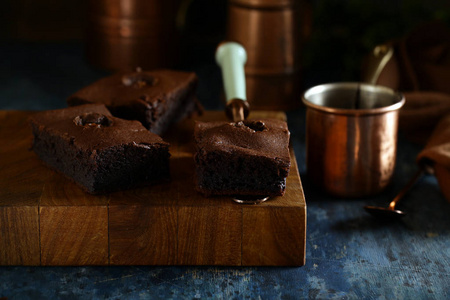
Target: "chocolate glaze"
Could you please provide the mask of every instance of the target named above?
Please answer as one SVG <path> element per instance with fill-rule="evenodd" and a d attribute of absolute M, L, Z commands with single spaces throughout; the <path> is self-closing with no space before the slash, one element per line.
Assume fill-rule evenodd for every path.
<path fill-rule="evenodd" d="M 107 106 L 117 106 L 140 100 L 144 101 L 147 105 L 152 106 L 160 99 L 170 98 L 179 93 L 190 85 L 197 81 L 197 76 L 193 73 L 168 70 L 159 70 L 155 71 L 146 71 L 127 73 L 122 72 L 101 79 L 73 94 L 68 100 L 70 102 L 72 98 L 78 98 L 83 99 L 87 102 L 97 103 L 101 103 Z"/>
<path fill-rule="evenodd" d="M 106 105 L 113 115 L 121 118 L 140 121 L 146 127 L 151 131 L 158 134 L 163 134 L 171 124 L 180 120 L 194 111 L 197 107 L 197 102 L 195 95 L 198 79 L 195 73 L 167 70 L 145 71 L 137 70 L 139 71 L 126 73 L 122 72 L 99 80 L 75 93 L 67 99 L 68 106 L 72 106 L 97 103 Z"/>
<path fill-rule="evenodd" d="M 148 131 L 140 122 L 125 120 L 113 117 L 106 107 L 100 104 L 91 104 L 56 110 L 45 111 L 37 113 L 30 118 L 31 123 L 36 124 L 39 128 L 52 134 L 61 136 L 69 140 L 76 146 L 85 150 L 90 149 L 94 149 L 98 150 L 120 144 L 144 144 L 157 143 L 163 145 L 168 145 L 161 137 Z M 95 120 L 85 118 L 96 115 L 99 123 L 98 125 Z"/>
<path fill-rule="evenodd" d="M 289 162 L 290 158 L 289 153 L 289 133 L 286 122 L 275 120 L 267 119 L 265 120 L 249 120 L 235 123 L 219 122 L 211 122 L 205 123 L 201 122 L 197 122 L 195 129 L 195 137 L 198 142 L 197 147 L 208 151 L 219 150 L 228 152 L 233 151 L 238 151 L 252 155 L 265 156 L 271 158 L 277 158 Z"/>
<path fill-rule="evenodd" d="M 158 136 L 150 132 L 137 121 L 128 121 L 113 117 L 104 105 L 94 104 L 37 113 L 30 119 L 34 137 L 33 142 L 33 150 L 48 166 L 63 174 L 89 193 L 107 193 L 115 191 L 153 183 L 168 178 L 169 174 L 169 145 Z"/>

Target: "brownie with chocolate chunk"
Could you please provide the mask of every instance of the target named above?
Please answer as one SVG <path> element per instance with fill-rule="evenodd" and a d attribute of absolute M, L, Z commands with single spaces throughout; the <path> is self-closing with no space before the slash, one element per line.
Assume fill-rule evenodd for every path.
<path fill-rule="evenodd" d="M 159 136 L 150 132 L 139 122 L 120 119 L 112 116 L 104 105 L 94 104 L 41 112 L 34 114 L 30 119 L 34 137 L 32 149 L 48 166 L 63 174 L 88 192 L 96 194 L 110 192 L 148 184 L 169 177 L 169 144 L 163 141 Z"/>
<path fill-rule="evenodd" d="M 160 135 L 165 133 L 171 125 L 179 121 L 200 108 L 195 96 L 198 79 L 195 73 L 169 70 L 144 71 L 138 70 L 136 72 L 120 73 L 101 79 L 86 87 L 77 92 L 68 98 L 67 102 L 69 106 L 98 103 L 97 104 L 105 104 L 114 116 L 126 119 L 139 121 L 152 132 Z"/>
<path fill-rule="evenodd" d="M 196 152 L 194 156 L 196 171 L 196 189 L 206 196 L 219 195 L 264 197 L 269 196 L 280 196 L 284 195 L 288 173 L 290 168 L 289 139 L 290 135 L 286 122 L 275 120 L 250 120 L 236 123 L 218 122 L 196 122 L 194 134 L 196 146 Z"/>

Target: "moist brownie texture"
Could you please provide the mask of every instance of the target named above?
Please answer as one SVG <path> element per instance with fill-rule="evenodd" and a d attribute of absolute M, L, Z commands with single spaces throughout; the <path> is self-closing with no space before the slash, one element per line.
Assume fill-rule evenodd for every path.
<path fill-rule="evenodd" d="M 193 73 L 169 70 L 161 70 L 144 72 L 139 71 L 128 73 L 119 73 L 102 79 L 82 89 L 68 98 L 67 102 L 69 106 L 97 103 L 105 104 L 114 116 L 126 119 L 139 121 L 152 132 L 160 135 L 165 133 L 172 124 L 184 118 L 199 108 L 195 95 L 198 81 L 197 76 Z"/>
<path fill-rule="evenodd" d="M 244 196 L 279 196 L 284 195 L 286 184 L 286 179 L 288 175 L 290 166 L 289 143 L 289 133 L 286 122 L 275 120 L 250 120 L 241 122 L 233 123 L 222 122 L 196 123 L 194 133 L 197 151 L 194 156 L 196 168 L 196 189 L 206 196 L 217 195 Z"/>
<path fill-rule="evenodd" d="M 93 104 L 36 113 L 30 119 L 34 138 L 32 147 L 36 154 L 49 166 L 71 179 L 87 191 L 94 194 L 111 192 L 143 185 L 169 177 L 169 144 L 165 142 L 158 136 L 150 132 L 138 122 L 125 120 L 113 117 L 105 106 Z"/>

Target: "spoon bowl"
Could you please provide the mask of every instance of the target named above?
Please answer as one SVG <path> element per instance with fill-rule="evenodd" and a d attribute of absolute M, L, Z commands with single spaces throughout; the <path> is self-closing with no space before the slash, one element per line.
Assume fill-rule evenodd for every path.
<path fill-rule="evenodd" d="M 405 187 L 400 191 L 394 199 L 390 202 L 388 207 L 364 206 L 364 209 L 375 218 L 387 220 L 388 219 L 392 220 L 393 219 L 399 219 L 405 216 L 406 212 L 396 209 L 396 206 L 405 195 L 415 184 L 418 180 L 426 172 L 427 168 L 421 167 L 409 181 Z"/>
<path fill-rule="evenodd" d="M 385 220 L 390 219 L 390 220 L 394 219 L 398 219 L 404 217 L 407 213 L 403 211 L 394 209 L 394 210 L 388 208 L 373 206 L 364 206 L 364 208 L 367 212 L 373 216 L 378 219 L 383 219 Z"/>
<path fill-rule="evenodd" d="M 239 196 L 239 197 L 232 198 L 234 202 L 242 204 L 259 204 L 264 202 L 268 200 L 270 198 L 267 196 Z"/>

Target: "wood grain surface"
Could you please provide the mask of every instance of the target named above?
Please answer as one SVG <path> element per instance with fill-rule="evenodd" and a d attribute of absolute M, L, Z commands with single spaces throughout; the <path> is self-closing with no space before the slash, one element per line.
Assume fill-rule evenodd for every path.
<path fill-rule="evenodd" d="M 306 205 L 294 154 L 291 148 L 292 164 L 285 196 L 273 198 L 259 205 L 242 205 L 235 203 L 228 197 L 216 197 L 206 198 L 196 192 L 193 184 L 194 164 L 192 157 L 194 149 L 192 139 L 194 120 L 187 120 L 177 125 L 163 138 L 171 144 L 171 180 L 146 187 L 97 196 L 88 194 L 62 175 L 47 168 L 30 149 L 32 140 L 31 130 L 27 121 L 32 112 L 12 111 L 0 111 L 0 201 L 0 265 L 193 265 L 268 266 L 302 266 L 305 262 Z M 269 118 L 286 119 L 283 112 L 252 112 L 249 118 Z M 204 121 L 225 120 L 224 112 L 208 112 L 196 119 Z"/>

